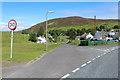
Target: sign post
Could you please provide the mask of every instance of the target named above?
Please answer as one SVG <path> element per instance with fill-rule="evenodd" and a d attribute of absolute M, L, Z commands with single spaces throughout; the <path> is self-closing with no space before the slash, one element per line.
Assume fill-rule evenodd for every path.
<path fill-rule="evenodd" d="M 17 26 L 17 22 L 16 21 L 12 19 L 12 21 L 11 19 L 8 23 L 8 27 L 11 31 L 11 42 L 10 55 L 11 60 L 12 59 L 12 55 L 13 43 L 13 36 L 14 30 L 15 30 Z"/>

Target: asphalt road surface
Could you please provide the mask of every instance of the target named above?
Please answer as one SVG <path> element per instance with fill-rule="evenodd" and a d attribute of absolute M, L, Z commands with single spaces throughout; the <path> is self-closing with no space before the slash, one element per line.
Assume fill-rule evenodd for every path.
<path fill-rule="evenodd" d="M 20 69 L 19 69 L 12 73 L 6 76 L 3 77 L 6 78 L 60 78 L 67 74 L 68 73 L 69 73 L 76 68 L 98 56 L 104 53 L 106 53 L 110 51 L 111 50 L 112 50 L 118 46 L 119 45 L 108 45 L 104 46 L 88 47 L 84 47 L 76 46 L 65 44 L 63 44 L 63 46 L 59 48 L 52 51 L 53 52 L 48 53 L 40 59 L 34 63 L 26 67 L 26 66 Z"/>
<path fill-rule="evenodd" d="M 91 62 L 91 63 L 84 67 L 79 69 L 78 71 L 71 73 L 69 77 L 67 78 L 118 78 L 118 49 L 117 49 L 115 50 L 114 50 L 109 53 L 104 55 L 99 58 L 98 58 L 95 60 Z M 120 52 L 120 49 L 119 50 Z"/>

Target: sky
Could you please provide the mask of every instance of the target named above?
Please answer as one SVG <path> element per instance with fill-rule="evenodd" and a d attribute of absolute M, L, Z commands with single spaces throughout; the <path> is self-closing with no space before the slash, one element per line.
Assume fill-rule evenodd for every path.
<path fill-rule="evenodd" d="M 119 2 L 119 0 L 2 0 L 0 1 L 9 2 Z"/>
<path fill-rule="evenodd" d="M 29 28 L 34 25 L 41 22 L 44 22 L 46 17 L 46 12 L 49 11 L 54 11 L 54 13 L 49 13 L 48 15 L 48 19 L 60 18 L 74 16 L 78 16 L 88 18 L 93 18 L 94 15 L 98 16 L 97 17 L 97 19 L 117 19 L 118 17 L 118 2 L 2 2 L 2 22 L 0 19 L 0 30 L 5 31 L 10 31 L 7 26 L 8 21 L 12 19 L 14 19 L 16 20 L 18 25 L 15 31 L 17 31 Z"/>

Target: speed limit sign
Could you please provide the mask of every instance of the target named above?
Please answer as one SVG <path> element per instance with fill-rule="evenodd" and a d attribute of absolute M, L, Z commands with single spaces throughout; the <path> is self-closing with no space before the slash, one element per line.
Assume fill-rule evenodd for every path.
<path fill-rule="evenodd" d="M 17 26 L 17 22 L 13 19 L 9 21 L 8 24 L 8 28 L 11 30 L 15 30 Z"/>
<path fill-rule="evenodd" d="M 11 60 L 12 58 L 12 54 L 13 42 L 13 36 L 14 30 L 15 30 L 17 26 L 17 22 L 13 19 L 8 22 L 8 27 L 11 31 L 11 43 L 10 56 Z"/>

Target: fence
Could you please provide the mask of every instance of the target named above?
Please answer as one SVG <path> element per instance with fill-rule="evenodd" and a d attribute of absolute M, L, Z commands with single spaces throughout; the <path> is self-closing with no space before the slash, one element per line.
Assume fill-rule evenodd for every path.
<path fill-rule="evenodd" d="M 115 42 L 115 40 L 112 40 L 108 41 L 104 40 L 92 41 L 88 40 L 90 41 L 85 40 L 84 41 L 80 41 L 80 46 L 92 46 L 101 44 L 105 44 Z"/>

